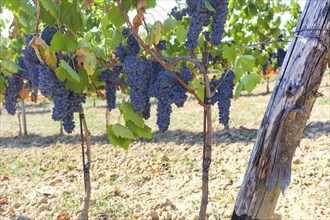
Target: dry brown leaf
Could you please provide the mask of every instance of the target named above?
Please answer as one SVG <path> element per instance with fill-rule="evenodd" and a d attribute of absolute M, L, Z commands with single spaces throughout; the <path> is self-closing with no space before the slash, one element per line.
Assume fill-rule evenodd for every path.
<path fill-rule="evenodd" d="M 84 5 L 85 9 L 86 9 L 95 2 L 93 1 L 95 0 L 85 0 L 84 3 Z"/>
<path fill-rule="evenodd" d="M 16 213 L 14 209 L 14 208 L 11 207 L 11 209 L 10 207 L 7 213 L 8 214 L 15 214 Z"/>
<path fill-rule="evenodd" d="M 131 217 L 134 219 L 137 219 L 141 217 L 141 214 L 137 213 L 133 213 Z"/>
<path fill-rule="evenodd" d="M 101 97 L 102 100 L 105 100 L 106 98 L 106 91 L 103 89 L 97 89 L 96 92 L 99 97 Z"/>
<path fill-rule="evenodd" d="M 68 213 L 60 213 L 56 218 L 56 220 L 69 220 L 70 218 Z"/>
<path fill-rule="evenodd" d="M 142 24 L 144 17 L 143 13 L 139 13 L 134 17 L 133 21 L 133 25 L 134 29 L 135 29 L 137 30 Z"/>
<path fill-rule="evenodd" d="M 62 182 L 63 181 L 57 180 L 53 181 L 48 184 L 51 186 L 55 186 Z"/>
<path fill-rule="evenodd" d="M 9 180 L 9 177 L 5 176 L 0 176 L 0 181 L 5 181 Z"/>
<path fill-rule="evenodd" d="M 0 199 L 0 205 L 8 204 L 8 203 L 7 199 Z"/>
<path fill-rule="evenodd" d="M 13 39 L 17 37 L 18 33 L 19 30 L 17 24 L 15 16 L 10 26 L 10 28 L 14 27 L 11 34 L 10 39 Z"/>
<path fill-rule="evenodd" d="M 138 4 L 137 2 L 137 8 L 136 6 L 137 10 L 139 10 L 143 8 L 144 9 L 147 5 L 147 4 L 146 0 L 139 0 Z"/>

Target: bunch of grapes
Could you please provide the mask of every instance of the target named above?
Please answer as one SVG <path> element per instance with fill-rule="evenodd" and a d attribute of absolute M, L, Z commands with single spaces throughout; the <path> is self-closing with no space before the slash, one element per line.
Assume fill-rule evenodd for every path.
<path fill-rule="evenodd" d="M 28 74 L 26 70 L 26 67 L 22 56 L 18 60 L 18 66 L 22 68 L 22 70 L 20 70 L 15 74 L 14 74 L 10 77 L 6 76 L 2 73 L 0 72 L 3 77 L 9 82 L 6 86 L 6 90 L 4 96 L 4 106 L 8 113 L 12 115 L 14 115 L 16 111 L 16 105 L 20 97 L 19 94 L 22 89 L 24 84 L 23 80 L 28 78 Z"/>
<path fill-rule="evenodd" d="M 39 74 L 38 67 L 41 62 L 39 60 L 33 48 L 31 47 L 29 47 L 29 42 L 32 40 L 33 36 L 26 36 L 26 45 L 23 51 L 23 57 L 26 68 L 27 74 L 33 88 L 38 88 L 39 80 Z"/>
<path fill-rule="evenodd" d="M 57 31 L 56 27 L 47 26 L 42 32 L 41 34 L 41 38 L 44 40 L 47 45 L 50 45 L 52 39 L 54 35 Z"/>
<path fill-rule="evenodd" d="M 146 73 L 147 65 L 146 61 L 143 61 L 138 59 L 134 56 L 130 56 L 126 57 L 123 63 L 123 73 L 125 73 L 127 77 L 127 82 L 130 88 L 130 96 L 131 102 L 135 111 L 143 113 L 147 107 L 149 101 L 148 94 L 148 81 Z"/>
<path fill-rule="evenodd" d="M 106 90 L 106 94 L 107 106 L 110 111 L 116 107 L 116 88 L 118 83 L 120 71 L 120 68 L 118 67 L 114 67 L 113 70 L 107 69 L 102 72 L 98 77 L 99 77 L 99 81 L 102 81 L 106 83 L 105 90 Z"/>
<path fill-rule="evenodd" d="M 8 78 L 7 77 L 8 83 L 6 86 L 6 90 L 4 96 L 4 106 L 8 113 L 12 115 L 14 115 L 16 111 L 16 105 L 19 98 L 19 93 L 22 89 L 24 83 L 22 79 L 17 75 L 16 74 L 12 76 Z"/>
<path fill-rule="evenodd" d="M 226 127 L 228 127 L 230 117 L 230 113 L 231 99 L 233 96 L 234 81 L 235 75 L 233 71 L 230 70 L 226 72 L 221 75 L 219 82 L 223 82 L 222 83 L 219 87 L 217 93 L 216 93 L 219 111 L 219 123 L 223 124 Z"/>
<path fill-rule="evenodd" d="M 190 50 L 194 50 L 198 44 L 198 39 L 201 32 L 203 28 L 209 25 L 212 17 L 211 32 L 212 30 L 211 37 L 209 31 L 203 32 L 206 41 L 211 41 L 214 46 L 220 45 L 224 31 L 224 26 L 228 13 L 228 0 L 208 0 L 214 11 L 209 10 L 206 6 L 205 0 L 186 0 L 187 8 L 182 9 L 181 11 L 176 7 L 172 9 L 171 14 L 176 20 L 181 20 L 187 13 L 190 17 L 190 23 L 189 30 L 187 36 L 187 40 L 185 44 L 186 48 Z"/>
<path fill-rule="evenodd" d="M 183 106 L 187 98 L 186 94 L 187 90 L 181 86 L 181 85 L 173 75 L 165 70 L 161 70 L 159 73 L 155 71 L 150 80 L 151 81 L 148 93 L 150 97 L 154 97 L 158 99 L 157 106 L 157 122 L 158 127 L 161 132 L 165 132 L 168 128 L 170 123 L 170 115 L 172 111 L 171 104 L 176 104 L 178 108 Z M 178 76 L 187 84 L 192 80 L 193 76 L 192 74 L 186 66 L 183 66 L 181 74 L 177 73 Z M 157 66 L 155 63 L 154 65 L 156 68 Z"/>
<path fill-rule="evenodd" d="M 181 10 L 180 10 L 176 7 L 175 7 L 171 10 L 171 14 L 176 20 L 181 21 L 183 17 L 187 15 L 187 9 L 185 8 Z"/>
<path fill-rule="evenodd" d="M 228 1 L 226 0 L 209 0 L 210 3 L 213 7 L 215 9 L 215 13 L 213 13 L 212 18 L 211 30 L 212 30 L 211 36 L 213 45 L 218 46 L 216 45 L 220 45 L 222 40 L 222 36 L 224 32 L 224 25 L 226 22 L 227 17 L 228 13 Z"/>
<path fill-rule="evenodd" d="M 286 55 L 286 51 L 284 49 L 280 48 L 278 48 L 277 51 L 276 56 L 277 62 L 274 67 L 274 69 L 276 69 L 282 67 L 283 62 Z"/>
<path fill-rule="evenodd" d="M 166 41 L 164 40 L 163 40 L 159 41 L 159 43 L 155 46 L 160 50 L 166 50 Z"/>

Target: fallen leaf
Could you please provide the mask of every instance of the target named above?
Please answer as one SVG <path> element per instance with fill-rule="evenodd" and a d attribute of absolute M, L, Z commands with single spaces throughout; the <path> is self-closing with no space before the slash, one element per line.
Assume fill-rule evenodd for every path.
<path fill-rule="evenodd" d="M 1 176 L 0 179 L 0 181 L 6 181 L 10 179 L 6 176 Z"/>
<path fill-rule="evenodd" d="M 15 214 L 16 213 L 14 209 L 15 208 L 9 208 L 8 212 L 6 213 L 9 214 Z"/>
<path fill-rule="evenodd" d="M 63 181 L 57 180 L 53 181 L 48 184 L 51 186 L 55 186 L 62 182 Z"/>
<path fill-rule="evenodd" d="M 69 220 L 70 218 L 68 213 L 60 213 L 56 218 L 56 220 Z"/>
<path fill-rule="evenodd" d="M 0 205 L 8 204 L 8 203 L 7 199 L 0 199 Z"/>

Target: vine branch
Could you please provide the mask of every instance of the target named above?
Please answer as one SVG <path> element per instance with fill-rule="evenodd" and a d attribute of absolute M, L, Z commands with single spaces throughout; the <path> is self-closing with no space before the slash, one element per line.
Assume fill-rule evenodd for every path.
<path fill-rule="evenodd" d="M 139 35 L 137 31 L 133 26 L 129 19 L 128 15 L 127 14 L 123 8 L 119 0 L 116 0 L 117 5 L 119 10 L 120 10 L 123 15 L 125 19 L 127 24 L 132 31 L 132 33 L 138 42 L 154 59 L 158 62 L 169 72 L 177 79 L 182 86 L 194 96 L 200 105 L 204 107 L 204 109 L 207 109 L 207 107 L 204 103 L 198 96 L 193 89 L 190 88 L 176 73 L 169 68 L 163 60 L 159 58 L 155 52 L 150 49 Z"/>

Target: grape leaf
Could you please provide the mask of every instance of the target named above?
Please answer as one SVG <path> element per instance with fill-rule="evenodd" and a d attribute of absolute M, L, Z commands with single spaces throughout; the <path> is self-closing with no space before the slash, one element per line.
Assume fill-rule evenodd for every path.
<path fill-rule="evenodd" d="M 173 19 L 169 17 L 170 18 L 168 18 L 163 22 L 163 26 L 166 33 L 170 32 L 174 29 L 176 24 L 175 20 L 173 20 Z"/>
<path fill-rule="evenodd" d="M 208 0 L 205 0 L 205 6 L 208 10 L 212 12 L 216 12 L 216 11 L 213 7 Z"/>
<path fill-rule="evenodd" d="M 234 97 L 235 101 L 238 97 L 239 98 L 241 92 L 242 92 L 244 85 L 242 81 L 240 81 L 236 88 Z"/>
<path fill-rule="evenodd" d="M 89 80 L 86 70 L 82 68 L 79 68 L 78 74 L 80 78 L 80 82 L 78 83 L 77 83 L 73 81 L 68 80 L 66 83 L 66 88 L 71 90 L 77 93 L 82 93 L 86 88 L 88 86 Z"/>
<path fill-rule="evenodd" d="M 127 123 L 126 121 L 126 125 L 135 135 L 136 133 L 136 137 L 140 137 L 144 138 L 151 139 L 152 135 L 151 128 L 146 125 L 145 124 L 143 128 L 136 126 L 133 122 L 129 121 Z"/>
<path fill-rule="evenodd" d="M 16 73 L 20 70 L 22 70 L 22 68 L 20 67 L 14 62 L 10 60 L 3 60 L 1 64 L 2 67 L 6 70 L 11 73 Z"/>
<path fill-rule="evenodd" d="M 255 58 L 251 55 L 244 55 L 240 57 L 239 57 L 237 62 L 239 63 L 237 64 L 243 68 L 243 70 L 248 71 L 252 71 L 254 66 L 254 62 Z"/>
<path fill-rule="evenodd" d="M 40 11 L 40 18 L 42 21 L 50 26 L 54 25 L 56 22 L 56 20 L 52 14 L 48 13 L 43 4 L 41 4 L 39 5 Z M 46 2 L 48 2 L 47 0 Z"/>
<path fill-rule="evenodd" d="M 112 130 L 114 134 L 118 137 L 129 139 L 134 139 L 134 136 L 131 130 L 126 127 L 122 125 L 117 123 L 117 124 L 112 125 Z"/>
<path fill-rule="evenodd" d="M 54 52 L 63 51 L 67 51 L 76 50 L 78 47 L 78 42 L 74 39 L 68 34 L 64 34 L 60 32 L 56 32 L 53 37 L 51 43 L 51 47 Z"/>
<path fill-rule="evenodd" d="M 249 93 L 251 93 L 258 83 L 259 83 L 261 79 L 260 80 L 260 75 L 256 74 L 247 74 L 242 80 L 244 83 L 244 90 L 245 90 Z"/>
<path fill-rule="evenodd" d="M 131 142 L 131 140 L 126 138 L 117 137 L 113 132 L 112 127 L 112 125 L 110 125 L 109 127 L 108 125 L 107 131 L 108 137 L 110 141 L 113 146 L 119 146 L 124 149 L 127 150 L 128 150 L 129 145 Z"/>
<path fill-rule="evenodd" d="M 234 63 L 236 59 L 236 48 L 233 46 L 224 45 L 222 53 L 223 58 L 229 59 L 227 60 L 231 62 Z"/>
<path fill-rule="evenodd" d="M 121 31 L 117 29 L 117 30 L 113 32 L 111 43 L 110 42 L 111 48 L 115 49 L 119 44 L 119 43 L 124 41 L 124 37 L 121 32 Z"/>
<path fill-rule="evenodd" d="M 147 0 L 147 7 L 145 8 L 154 8 L 156 5 L 156 0 Z"/>
<path fill-rule="evenodd" d="M 56 20 L 59 18 L 59 14 L 60 10 L 59 4 L 58 4 L 54 1 L 44 0 L 42 0 L 40 1 L 44 8 L 46 10 L 50 13 L 52 17 Z M 46 16 L 49 16 L 48 12 Z"/>
<path fill-rule="evenodd" d="M 175 33 L 175 34 L 177 38 L 180 43 L 184 43 L 186 41 L 188 30 L 182 25 L 178 25 L 176 30 Z"/>
<path fill-rule="evenodd" d="M 75 32 L 79 31 L 80 30 L 84 27 L 84 24 L 81 12 L 77 3 L 77 1 L 70 2 L 67 0 L 61 0 L 60 7 L 60 19 L 59 19 L 62 24 L 64 24 L 70 29 Z"/>
<path fill-rule="evenodd" d="M 60 67 L 62 67 L 67 72 L 67 76 L 66 74 L 68 80 L 73 81 L 80 82 L 80 78 L 79 76 L 71 67 L 66 61 L 62 60 L 61 59 L 59 66 Z"/>
<path fill-rule="evenodd" d="M 3 94 L 4 93 L 6 89 L 7 82 L 0 74 L 0 94 Z"/>
<path fill-rule="evenodd" d="M 120 110 L 123 115 L 125 122 L 131 121 L 136 125 L 139 127 L 143 128 L 144 126 L 144 121 L 142 117 L 137 113 L 134 110 L 131 104 L 127 102 L 124 102 L 120 104 L 119 107 Z"/>
<path fill-rule="evenodd" d="M 96 59 L 95 54 L 91 52 L 91 53 L 88 54 L 85 59 L 84 63 L 84 67 L 88 74 L 89 75 L 93 75 L 95 71 L 96 65 Z"/>
<path fill-rule="evenodd" d="M 108 15 L 109 20 L 112 24 L 118 28 L 119 28 L 125 23 L 125 19 L 124 17 L 117 7 L 112 7 L 107 15 Z"/>

